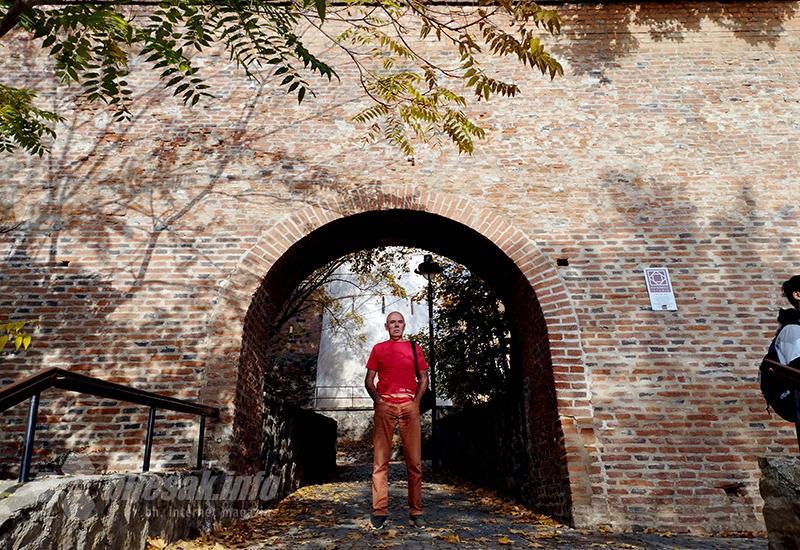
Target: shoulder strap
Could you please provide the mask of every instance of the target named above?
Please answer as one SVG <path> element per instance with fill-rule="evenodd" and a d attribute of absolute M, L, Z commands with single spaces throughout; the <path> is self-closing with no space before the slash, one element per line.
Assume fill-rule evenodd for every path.
<path fill-rule="evenodd" d="M 418 376 L 419 374 L 418 363 L 416 345 L 414 341 L 413 340 L 409 340 L 412 350 L 414 365 L 415 372 Z"/>

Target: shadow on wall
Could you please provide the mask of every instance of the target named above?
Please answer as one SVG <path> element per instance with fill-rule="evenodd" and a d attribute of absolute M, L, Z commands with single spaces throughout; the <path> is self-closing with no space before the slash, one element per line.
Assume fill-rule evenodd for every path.
<path fill-rule="evenodd" d="M 605 69 L 614 67 L 616 62 L 639 49 L 640 43 L 638 36 L 645 35 L 654 42 L 684 42 L 689 34 L 702 31 L 704 25 L 712 24 L 730 31 L 747 45 L 767 45 L 774 48 L 785 30 L 783 24 L 798 14 L 798 2 L 766 1 L 762 2 L 694 2 L 678 4 L 667 2 L 638 3 L 599 3 L 593 6 L 561 7 L 557 8 L 565 21 L 561 32 L 566 41 L 551 48 L 555 53 L 569 61 L 575 74 L 597 73 L 601 77 Z"/>
<path fill-rule="evenodd" d="M 598 198 L 609 214 L 601 223 L 615 227 L 615 236 L 604 243 L 604 249 L 615 256 L 614 269 L 575 300 L 586 345 L 595 350 L 587 363 L 593 374 L 593 401 L 597 423 L 606 427 L 599 432 L 608 456 L 628 456 L 624 450 L 653 447 L 665 457 L 672 482 L 655 476 L 638 481 L 640 489 L 653 493 L 659 522 L 680 517 L 681 479 L 690 479 L 703 494 L 714 495 L 717 511 L 708 514 L 709 525 L 723 525 L 734 516 L 744 525 L 758 522 L 758 469 L 753 458 L 732 454 L 730 449 L 750 446 L 754 456 L 795 445 L 791 425 L 767 414 L 757 383 L 757 367 L 775 327 L 773 304 L 785 268 L 800 261 L 796 251 L 786 249 L 783 259 L 770 258 L 780 237 L 771 225 L 784 223 L 791 212 L 780 212 L 777 219 L 765 196 L 760 207 L 749 184 L 732 181 L 722 193 L 718 184 L 707 205 L 694 203 L 704 199 L 684 180 L 673 180 L 634 169 L 609 169 L 600 173 Z M 640 270 L 647 265 L 669 267 L 679 311 L 662 314 L 650 310 L 646 294 L 621 298 L 617 301 L 630 311 L 622 321 L 614 308 L 583 306 L 592 302 L 589 293 L 614 292 L 628 281 L 643 277 Z M 629 481 L 622 477 L 608 478 L 610 494 L 618 496 Z M 606 465 L 611 471 L 625 466 L 626 459 L 608 459 Z M 646 429 L 646 424 L 681 426 L 667 432 Z M 681 472 L 688 464 L 698 464 L 696 471 Z M 713 207 L 724 201 L 726 205 L 715 216 Z M 629 435 L 604 438 L 604 433 Z M 728 488 L 742 486 L 743 490 L 732 492 Z"/>
<path fill-rule="evenodd" d="M 55 264 L 32 259 L 17 252 L 5 261 L 7 268 L 0 277 L 0 292 L 7 297 L 17 295 L 12 310 L 17 318 L 41 318 L 42 324 L 31 348 L 25 353 L 4 352 L 0 382 L 3 386 L 36 371 L 60 365 L 71 371 L 172 396 L 191 397 L 175 390 L 175 382 L 195 377 L 199 370 L 195 353 L 176 344 L 177 332 L 158 319 L 159 315 L 168 315 L 169 308 L 156 308 L 146 319 L 126 321 L 113 313 L 130 298 L 128 292 L 115 289 L 112 280 L 100 273 L 87 271 L 59 262 Z M 137 469 L 141 467 L 148 407 L 54 389 L 42 393 L 35 436 L 33 473 L 60 473 L 68 470 L 64 465 L 77 466 L 76 455 L 82 455 L 82 467 L 73 473 L 96 473 L 118 468 Z M 191 464 L 198 423 L 197 417 L 166 411 L 157 413 L 153 458 L 173 467 Z M 2 437 L 0 441 L 0 477 L 16 477 L 23 443 L 28 401 L 1 413 Z M 147 362 L 156 358 L 175 366 L 161 368 L 156 379 L 150 374 Z M 23 276 L 24 287 L 15 278 L 15 273 L 36 274 L 36 280 Z M 175 433 L 186 433 L 185 438 L 175 439 Z M 125 342 L 127 335 L 134 335 L 132 341 Z"/>
<path fill-rule="evenodd" d="M 0 273 L 0 310 L 11 319 L 41 319 L 41 327 L 27 353 L 5 353 L 0 364 L 0 385 L 5 385 L 48 367 L 62 368 L 178 398 L 198 400 L 206 364 L 201 348 L 207 335 L 206 319 L 221 279 L 229 274 L 230 262 L 241 254 L 235 229 L 220 236 L 215 230 L 229 226 L 225 212 L 215 210 L 215 200 L 303 203 L 304 197 L 293 196 L 291 186 L 274 184 L 257 193 L 230 193 L 229 173 L 253 153 L 249 145 L 264 134 L 252 132 L 251 123 L 262 90 L 258 91 L 231 127 L 174 125 L 147 144 L 148 163 L 132 154 L 119 155 L 115 145 L 143 138 L 136 123 L 102 129 L 92 142 L 80 133 L 96 133 L 90 122 L 78 123 L 77 112 L 55 153 L 41 161 L 40 178 L 27 188 L 16 186 L 1 200 L 0 248 L 5 266 Z M 87 473 L 141 467 L 148 409 L 116 401 L 49 390 L 42 395 L 32 472 L 59 471 L 80 452 Z M 157 415 L 152 464 L 154 469 L 192 465 L 196 450 L 197 417 L 168 412 Z M 0 414 L 0 477 L 17 477 L 27 402 Z M 154 90 L 137 100 L 139 120 L 159 106 L 161 90 Z M 192 168 L 201 158 L 213 170 L 199 177 Z M 268 165 L 285 160 L 283 153 L 269 154 Z M 216 404 L 213 395 L 203 401 Z"/>

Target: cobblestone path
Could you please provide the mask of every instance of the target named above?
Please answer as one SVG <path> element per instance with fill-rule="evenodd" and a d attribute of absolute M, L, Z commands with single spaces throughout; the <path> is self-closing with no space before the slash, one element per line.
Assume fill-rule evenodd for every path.
<path fill-rule="evenodd" d="M 573 529 L 531 512 L 488 491 L 454 484 L 424 482 L 425 516 L 429 527 L 420 531 L 408 525 L 405 482 L 402 464 L 391 464 L 390 477 L 390 516 L 384 529 L 375 532 L 369 528 L 370 498 L 369 467 L 358 466 L 345 469 L 337 482 L 305 487 L 283 500 L 275 509 L 267 510 L 202 539 L 186 542 L 183 548 L 247 548 L 252 550 L 283 549 L 333 550 L 379 548 L 416 549 L 499 548 L 642 549 L 767 549 L 765 538 L 709 538 L 675 534 L 621 533 Z M 180 543 L 168 548 L 182 548 Z"/>

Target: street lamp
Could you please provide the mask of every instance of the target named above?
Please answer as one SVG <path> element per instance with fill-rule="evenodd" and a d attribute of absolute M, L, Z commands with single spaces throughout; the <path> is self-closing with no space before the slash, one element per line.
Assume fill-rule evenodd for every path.
<path fill-rule="evenodd" d="M 437 428 L 437 409 L 435 385 L 435 371 L 434 329 L 433 318 L 433 297 L 434 291 L 433 276 L 442 272 L 442 266 L 433 260 L 432 255 L 426 253 L 422 262 L 418 267 L 415 272 L 425 277 L 428 283 L 427 293 L 428 297 L 429 327 L 429 349 L 428 354 L 429 390 L 433 396 L 433 401 L 431 425 L 433 449 L 433 459 L 432 464 L 434 469 L 438 469 L 439 454 L 438 449 Z"/>

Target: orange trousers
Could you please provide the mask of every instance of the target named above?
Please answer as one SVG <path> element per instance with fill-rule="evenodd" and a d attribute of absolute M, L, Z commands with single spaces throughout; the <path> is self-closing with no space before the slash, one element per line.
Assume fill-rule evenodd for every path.
<path fill-rule="evenodd" d="M 410 515 L 422 515 L 421 437 L 419 405 L 413 400 L 398 404 L 379 402 L 374 407 L 374 416 L 373 437 L 374 453 L 372 483 L 373 516 L 388 516 L 388 472 L 394 428 L 399 425 L 401 439 L 408 480 L 408 502 Z"/>

